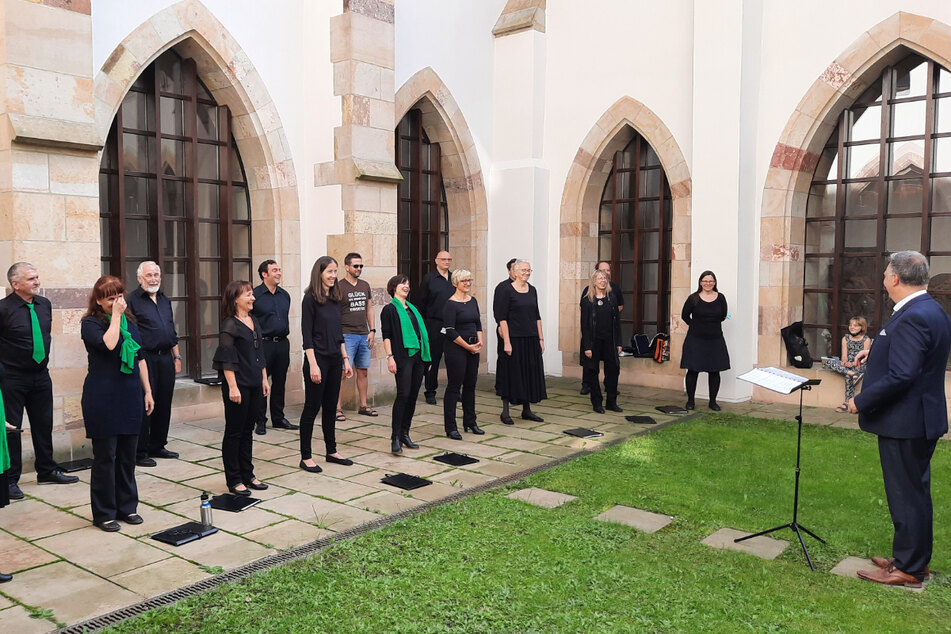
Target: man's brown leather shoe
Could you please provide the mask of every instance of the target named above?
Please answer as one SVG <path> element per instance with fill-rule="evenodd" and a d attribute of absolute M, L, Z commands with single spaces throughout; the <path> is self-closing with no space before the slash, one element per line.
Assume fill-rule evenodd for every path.
<path fill-rule="evenodd" d="M 885 569 L 894 562 L 894 558 L 872 557 L 871 560 L 872 563 L 879 568 Z M 930 566 L 926 566 L 925 571 L 925 580 L 930 580 L 931 576 L 930 570 Z"/>
<path fill-rule="evenodd" d="M 893 564 L 889 564 L 886 568 L 882 569 L 869 570 L 861 570 L 857 572 L 858 577 L 873 582 L 890 585 L 898 585 L 915 588 L 922 588 L 922 583 L 914 577 L 897 569 Z"/>

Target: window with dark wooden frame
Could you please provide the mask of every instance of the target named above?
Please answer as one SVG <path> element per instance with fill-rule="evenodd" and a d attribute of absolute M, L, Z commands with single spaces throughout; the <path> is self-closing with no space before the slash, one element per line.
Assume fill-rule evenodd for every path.
<path fill-rule="evenodd" d="M 850 317 L 863 316 L 869 321 L 869 334 L 874 337 L 894 306 L 881 285 L 888 254 L 902 250 L 918 250 L 929 258 L 932 278 L 928 291 L 951 313 L 951 108 L 951 73 L 932 61 L 913 53 L 886 69 L 858 99 L 838 117 L 838 123 L 820 157 L 810 189 L 806 215 L 803 314 L 806 335 L 813 356 L 838 356 Z"/>
<path fill-rule="evenodd" d="M 142 261 L 155 260 L 163 270 L 162 288 L 172 303 L 183 359 L 183 374 L 196 378 L 215 374 L 211 365 L 218 338 L 221 295 L 226 284 L 233 279 L 251 280 L 251 227 L 249 193 L 244 171 L 231 131 L 231 119 L 228 107 L 218 105 L 197 77 L 195 62 L 168 51 L 140 74 L 121 104 L 103 150 L 100 169 L 101 271 L 121 277 L 130 291 L 137 287 L 136 270 Z"/>
<path fill-rule="evenodd" d="M 442 176 L 440 146 L 436 143 L 431 143 L 422 127 L 422 112 L 418 109 L 412 109 L 403 117 L 396 130 L 396 162 L 403 178 L 399 188 L 399 197 L 397 218 L 398 230 L 397 236 L 398 272 L 407 275 L 412 289 L 417 289 L 423 276 L 435 267 L 434 258 L 440 250 L 449 250 L 448 209 Z"/>
<path fill-rule="evenodd" d="M 669 333 L 670 297 L 670 276 L 672 213 L 671 195 L 666 175 L 658 157 L 649 143 L 635 132 L 634 137 L 625 148 L 615 153 L 610 174 L 604 188 L 599 211 L 598 258 L 611 263 L 612 281 L 620 285 L 624 300 L 624 309 L 621 315 L 622 341 L 629 342 L 633 333 L 642 333 L 652 336 L 659 332 Z"/>

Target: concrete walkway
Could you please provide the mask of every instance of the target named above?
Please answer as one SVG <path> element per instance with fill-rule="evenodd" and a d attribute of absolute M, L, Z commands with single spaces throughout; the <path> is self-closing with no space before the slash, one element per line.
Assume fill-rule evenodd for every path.
<path fill-rule="evenodd" d="M 499 421 L 500 404 L 492 389 L 494 377 L 481 376 L 476 405 L 485 436 L 463 433 L 464 441 L 449 440 L 443 432 L 441 406 L 428 406 L 420 400 L 411 435 L 421 446 L 398 457 L 391 454 L 389 405 L 379 407 L 376 419 L 347 411 L 348 421 L 338 424 L 339 451 L 357 463 L 349 468 L 323 462 L 319 423 L 315 429 L 314 453 L 324 472 L 315 475 L 299 470 L 298 434 L 270 428 L 265 436 L 254 436 L 255 474 L 271 487 L 255 495 L 263 502 L 241 513 L 215 512 L 216 535 L 176 548 L 148 538 L 152 533 L 198 518 L 200 492 L 225 493 L 220 453 L 224 421 L 216 418 L 172 425 L 169 448 L 182 454 L 180 460 L 159 460 L 156 468 L 138 468 L 136 473 L 144 525 L 122 525 L 122 532 L 107 534 L 92 525 L 89 502 L 89 471 L 79 472 L 80 484 L 38 486 L 32 473 L 25 474 L 20 484 L 27 497 L 0 511 L 0 571 L 15 574 L 14 581 L 0 586 L 0 632 L 41 632 L 76 623 L 125 607 L 267 556 L 487 482 L 645 431 L 654 426 L 632 424 L 623 419 L 628 414 L 650 415 L 660 424 L 675 419 L 653 410 L 656 405 L 683 404 L 683 395 L 672 391 L 622 386 L 624 413 L 594 414 L 587 397 L 578 395 L 578 380 L 548 378 L 549 399 L 533 408 L 546 422 L 522 421 L 514 411 L 516 424 L 508 427 Z M 793 420 L 799 401 L 790 396 L 790 404 L 723 404 L 724 412 Z M 804 422 L 857 428 L 855 417 L 809 407 L 804 414 Z M 407 492 L 380 483 L 383 475 L 402 472 L 431 479 L 434 484 Z M 431 459 L 449 450 L 481 459 L 476 463 L 455 469 Z M 598 439 L 582 439 L 563 434 L 565 428 L 593 427 L 605 434 Z M 299 417 L 299 406 L 288 411 L 291 421 Z M 707 402 L 697 401 L 702 412 Z"/>

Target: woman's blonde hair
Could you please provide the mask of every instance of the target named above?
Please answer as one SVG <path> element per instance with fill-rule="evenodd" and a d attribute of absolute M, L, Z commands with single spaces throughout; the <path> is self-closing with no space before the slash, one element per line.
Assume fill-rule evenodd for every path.
<path fill-rule="evenodd" d="M 451 283 L 454 287 L 458 285 L 460 281 L 467 278 L 471 279 L 472 274 L 469 270 L 463 269 L 458 269 L 452 272 L 451 279 Z"/>
<path fill-rule="evenodd" d="M 599 270 L 595 270 L 590 277 L 588 288 L 587 297 L 591 303 L 595 303 L 596 295 L 595 282 L 599 276 L 603 276 L 608 282 L 608 287 L 606 287 L 606 292 L 611 293 L 610 284 L 610 277 L 603 271 Z"/>

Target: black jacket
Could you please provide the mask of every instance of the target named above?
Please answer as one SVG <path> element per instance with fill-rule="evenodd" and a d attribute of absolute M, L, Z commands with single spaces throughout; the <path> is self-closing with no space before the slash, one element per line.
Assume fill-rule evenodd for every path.
<path fill-rule="evenodd" d="M 594 349 L 595 335 L 597 331 L 597 312 L 586 296 L 581 300 L 581 356 L 580 363 L 584 366 L 590 363 L 599 361 L 595 358 L 588 359 L 584 351 Z M 603 300 L 610 306 L 612 318 L 613 348 L 616 356 L 618 347 L 622 345 L 619 314 L 613 293 L 608 292 Z"/>

